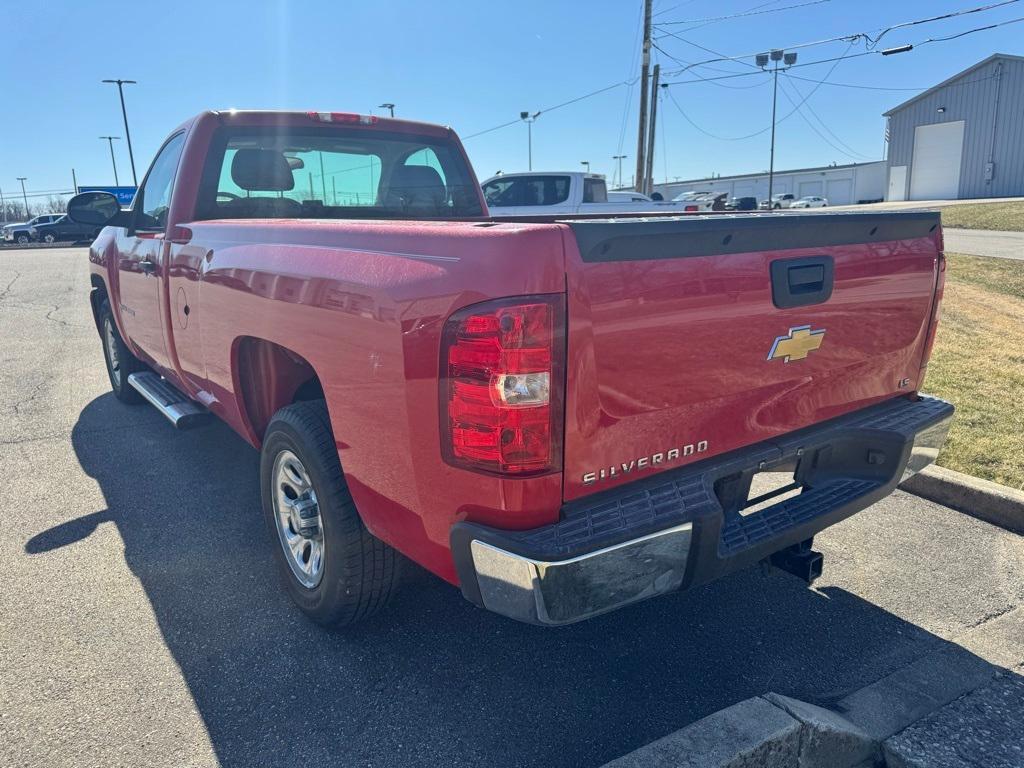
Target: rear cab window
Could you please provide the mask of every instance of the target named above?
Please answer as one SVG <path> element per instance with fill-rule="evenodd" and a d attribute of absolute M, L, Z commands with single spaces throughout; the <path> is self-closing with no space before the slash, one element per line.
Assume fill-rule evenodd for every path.
<path fill-rule="evenodd" d="M 337 126 L 279 126 L 222 127 L 211 145 L 200 190 L 197 211 L 198 219 L 243 218 L 398 218 L 402 219 L 471 217 L 483 215 L 472 175 L 457 145 L 438 138 Z"/>
<path fill-rule="evenodd" d="M 608 202 L 606 185 L 604 179 L 590 178 L 585 177 L 583 181 L 583 203 L 604 203 Z"/>
<path fill-rule="evenodd" d="M 570 189 L 570 177 L 561 175 L 499 177 L 488 181 L 483 187 L 484 195 L 488 205 L 494 207 L 547 206 L 560 204 L 568 200 Z"/>

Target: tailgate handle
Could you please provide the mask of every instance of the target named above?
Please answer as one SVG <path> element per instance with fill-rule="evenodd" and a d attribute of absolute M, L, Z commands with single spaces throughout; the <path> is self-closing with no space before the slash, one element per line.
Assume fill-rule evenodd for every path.
<path fill-rule="evenodd" d="M 822 303 L 831 297 L 833 286 L 834 264 L 831 256 L 810 257 L 774 260 L 770 265 L 773 303 L 779 308 L 787 308 Z"/>

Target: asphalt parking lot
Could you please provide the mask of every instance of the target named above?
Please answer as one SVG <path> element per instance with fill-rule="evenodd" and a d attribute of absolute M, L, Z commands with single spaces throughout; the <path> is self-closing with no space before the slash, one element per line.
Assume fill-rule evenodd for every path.
<path fill-rule="evenodd" d="M 391 608 L 355 631 L 325 631 L 303 620 L 277 580 L 258 504 L 257 454 L 220 423 L 178 433 L 151 408 L 122 406 L 109 394 L 98 338 L 88 310 L 85 248 L 0 251 L 0 506 L 6 519 L 0 529 L 0 766 L 511 765 L 580 766 L 601 764 L 730 704 L 770 690 L 824 705 L 937 649 L 962 632 L 1024 604 L 1024 538 L 902 492 L 817 537 L 825 557 L 825 575 L 811 591 L 790 577 L 748 571 L 691 593 L 671 596 L 557 631 L 521 625 L 474 608 L 452 587 L 416 570 Z"/>

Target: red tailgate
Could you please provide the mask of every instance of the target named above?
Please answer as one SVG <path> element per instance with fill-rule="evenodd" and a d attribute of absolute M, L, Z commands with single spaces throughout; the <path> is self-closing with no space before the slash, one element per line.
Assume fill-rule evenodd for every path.
<path fill-rule="evenodd" d="M 935 281 L 939 237 L 938 214 L 913 212 L 888 214 L 832 214 L 695 217 L 684 220 L 573 222 L 567 236 L 568 306 L 568 358 L 565 448 L 565 496 L 569 500 L 783 434 L 917 388 Z M 825 276 L 831 280 L 830 296 L 823 288 Z M 807 304 L 786 307 L 787 298 Z"/>

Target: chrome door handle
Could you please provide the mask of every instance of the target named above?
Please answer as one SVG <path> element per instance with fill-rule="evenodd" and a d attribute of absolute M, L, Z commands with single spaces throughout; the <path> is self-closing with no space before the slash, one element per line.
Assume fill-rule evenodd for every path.
<path fill-rule="evenodd" d="M 140 261 L 139 263 L 139 267 L 144 273 L 148 274 L 152 274 L 156 271 L 157 267 L 156 263 L 147 258 Z"/>

